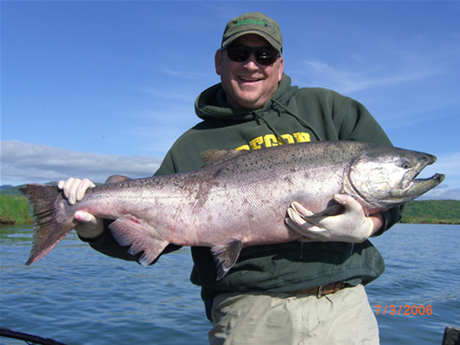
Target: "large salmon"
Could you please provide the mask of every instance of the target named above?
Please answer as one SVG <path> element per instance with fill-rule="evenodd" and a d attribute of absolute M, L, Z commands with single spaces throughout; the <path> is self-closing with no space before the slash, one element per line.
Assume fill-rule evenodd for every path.
<path fill-rule="evenodd" d="M 216 260 L 219 280 L 234 265 L 243 247 L 301 240 L 301 236 L 287 227 L 285 223 L 286 211 L 292 201 L 297 201 L 316 214 L 333 214 L 338 212 L 332 196 L 337 193 L 346 193 L 352 195 L 361 203 L 368 214 L 385 210 L 416 198 L 439 184 L 445 176 L 438 173 L 428 179 L 415 179 L 424 167 L 435 162 L 437 158 L 428 154 L 391 147 L 366 143 L 340 141 L 286 145 L 254 151 L 208 151 L 203 154 L 204 168 L 190 172 L 108 184 L 89 189 L 82 201 L 70 206 L 57 187 L 34 184 L 29 185 L 21 190 L 29 199 L 32 214 L 36 221 L 33 246 L 27 264 L 31 264 L 43 257 L 77 225 L 73 214 L 79 210 L 87 211 L 98 217 L 114 220 L 109 227 L 115 239 L 123 246 L 131 245 L 129 251 L 132 255 L 143 252 L 139 261 L 142 265 L 149 265 L 170 242 L 180 246 L 204 246 L 211 247 Z"/>

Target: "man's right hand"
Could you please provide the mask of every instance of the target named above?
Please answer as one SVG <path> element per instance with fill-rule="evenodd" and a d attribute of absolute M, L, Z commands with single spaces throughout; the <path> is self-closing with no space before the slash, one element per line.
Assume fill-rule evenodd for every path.
<path fill-rule="evenodd" d="M 102 234 L 103 230 L 103 221 L 101 218 L 97 218 L 90 213 L 83 211 L 76 211 L 74 217 L 80 224 L 75 227 L 75 229 L 80 237 L 87 238 L 94 238 Z M 59 181 L 58 188 L 62 190 L 70 205 L 72 205 L 81 200 L 84 196 L 88 188 L 96 187 L 94 183 L 87 179 L 80 180 L 80 179 L 69 178 L 67 181 Z"/>

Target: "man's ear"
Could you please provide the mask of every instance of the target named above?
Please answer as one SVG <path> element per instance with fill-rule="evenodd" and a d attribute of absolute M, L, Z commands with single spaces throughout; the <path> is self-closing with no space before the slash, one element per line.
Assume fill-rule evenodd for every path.
<path fill-rule="evenodd" d="M 280 82 L 282 78 L 284 66 L 284 61 L 283 57 L 280 57 L 280 62 L 279 60 L 280 66 L 278 73 L 279 73 L 278 78 L 278 82 Z"/>
<path fill-rule="evenodd" d="M 221 75 L 221 70 L 222 56 L 222 52 L 219 48 L 216 52 L 215 57 L 215 65 L 216 73 L 219 75 Z"/>

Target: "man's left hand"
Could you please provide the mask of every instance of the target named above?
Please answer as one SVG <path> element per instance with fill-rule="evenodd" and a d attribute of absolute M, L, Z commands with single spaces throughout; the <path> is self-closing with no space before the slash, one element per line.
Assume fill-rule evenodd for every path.
<path fill-rule="evenodd" d="M 314 214 L 306 209 L 300 204 L 294 201 L 287 210 L 289 216 L 286 220 L 286 224 L 292 229 L 304 237 L 306 241 L 311 242 L 315 241 L 324 242 L 340 242 L 359 243 L 364 241 L 373 234 L 375 224 L 373 220 L 365 215 L 361 204 L 350 195 L 342 194 L 336 194 L 334 197 L 335 201 L 344 206 L 346 210 L 342 213 L 334 216 L 324 216 L 310 217 Z"/>

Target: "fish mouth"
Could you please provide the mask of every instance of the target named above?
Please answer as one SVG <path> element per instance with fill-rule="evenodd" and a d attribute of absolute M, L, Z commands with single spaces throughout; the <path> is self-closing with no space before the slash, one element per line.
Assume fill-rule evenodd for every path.
<path fill-rule="evenodd" d="M 406 194 L 415 195 L 420 195 L 435 187 L 441 183 L 445 178 L 444 174 L 435 173 L 432 177 L 423 179 L 416 179 L 412 180 L 412 181 L 407 189 L 406 190 L 410 191 Z"/>
<path fill-rule="evenodd" d="M 409 198 L 413 199 L 425 193 L 440 184 L 445 178 L 444 174 L 435 173 L 432 177 L 420 179 L 417 178 L 418 176 L 425 167 L 432 164 L 437 160 L 435 156 L 427 154 L 425 154 L 425 159 L 421 160 L 414 168 L 409 170 L 404 176 L 400 182 L 400 185 L 398 189 L 392 193 L 392 196 L 397 197 Z"/>

